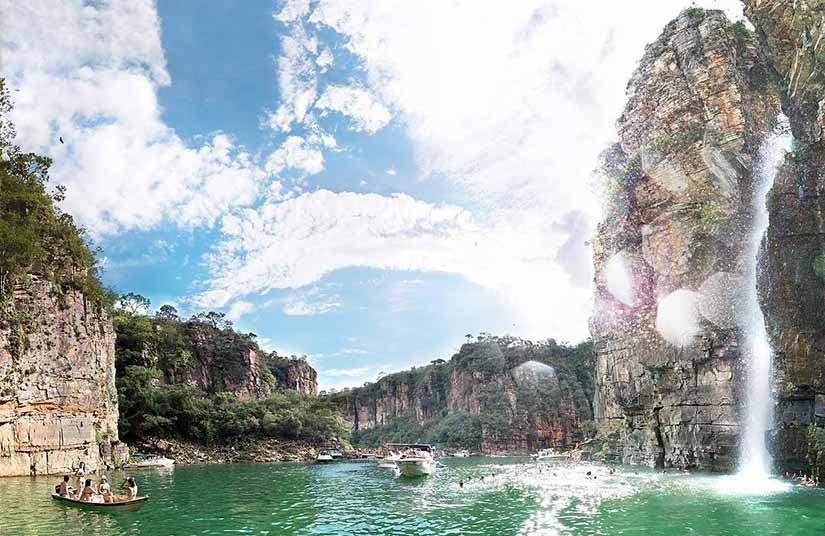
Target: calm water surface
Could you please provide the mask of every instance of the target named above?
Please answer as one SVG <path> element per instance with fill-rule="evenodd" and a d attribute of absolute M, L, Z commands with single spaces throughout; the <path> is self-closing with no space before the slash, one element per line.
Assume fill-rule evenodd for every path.
<path fill-rule="evenodd" d="M 282 464 L 181 466 L 168 470 L 154 469 L 135 472 L 142 493 L 150 494 L 151 500 L 140 512 L 115 514 L 86 512 L 52 503 L 48 492 L 57 479 L 50 477 L 0 479 L 0 535 L 144 535 L 161 536 L 250 534 L 257 535 L 579 535 L 825 535 L 825 491 L 793 486 L 778 492 L 752 496 L 728 490 L 726 477 L 703 477 L 623 469 L 610 476 L 604 466 L 529 463 L 523 459 L 472 458 L 443 460 L 435 476 L 416 480 L 399 479 L 393 472 L 364 462 L 323 465 Z M 484 474 L 484 482 L 474 480 L 459 489 L 458 480 Z M 109 478 L 119 483 L 123 475 L 115 473 Z M 592 471 L 597 479 L 588 478 L 585 472 Z"/>

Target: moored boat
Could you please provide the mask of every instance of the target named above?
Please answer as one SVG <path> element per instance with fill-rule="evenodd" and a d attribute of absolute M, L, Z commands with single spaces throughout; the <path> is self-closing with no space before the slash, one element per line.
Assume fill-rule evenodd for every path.
<path fill-rule="evenodd" d="M 326 450 L 321 450 L 316 458 L 316 463 L 329 463 L 335 460 L 330 452 Z"/>
<path fill-rule="evenodd" d="M 136 511 L 143 507 L 149 500 L 149 496 L 137 497 L 134 499 L 116 502 L 107 503 L 103 502 L 86 502 L 52 493 L 52 499 L 62 504 L 89 510 L 103 512 L 127 512 Z"/>
<path fill-rule="evenodd" d="M 153 456 L 136 454 L 131 457 L 123 467 L 133 469 L 137 468 L 158 467 L 172 467 L 175 463 L 176 460 L 162 456 Z"/>
<path fill-rule="evenodd" d="M 405 445 L 406 449 L 402 452 L 400 457 L 396 462 L 399 472 L 402 476 L 409 477 L 426 476 L 432 474 L 435 470 L 435 462 L 433 458 L 431 446 L 422 444 Z"/>

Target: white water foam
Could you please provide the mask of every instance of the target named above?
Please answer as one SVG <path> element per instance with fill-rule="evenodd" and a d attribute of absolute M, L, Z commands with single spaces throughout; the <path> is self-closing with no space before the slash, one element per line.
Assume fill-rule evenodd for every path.
<path fill-rule="evenodd" d="M 770 427 L 773 415 L 772 378 L 771 367 L 772 353 L 757 292 L 757 275 L 759 251 L 768 227 L 769 216 L 766 204 L 767 195 L 773 185 L 778 168 L 784 160 L 785 153 L 791 149 L 792 138 L 786 117 L 782 116 L 773 134 L 765 140 L 754 168 L 753 223 L 749 246 L 745 286 L 746 292 L 744 338 L 743 352 L 747 367 L 744 432 L 741 436 L 739 470 L 736 479 L 741 484 L 741 489 L 750 491 L 775 489 L 776 481 L 771 481 L 771 460 L 766 441 L 766 435 Z"/>

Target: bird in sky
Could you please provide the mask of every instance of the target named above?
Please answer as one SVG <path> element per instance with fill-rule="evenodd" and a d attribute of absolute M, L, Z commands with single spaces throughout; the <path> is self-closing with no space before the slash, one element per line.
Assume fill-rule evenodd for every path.
<path fill-rule="evenodd" d="M 61 135 L 59 138 L 60 143 L 63 144 L 64 144 L 64 141 Z"/>

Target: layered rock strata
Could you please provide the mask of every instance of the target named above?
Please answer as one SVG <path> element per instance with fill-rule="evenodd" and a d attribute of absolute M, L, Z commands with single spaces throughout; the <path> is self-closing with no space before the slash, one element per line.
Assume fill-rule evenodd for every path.
<path fill-rule="evenodd" d="M 622 430 L 617 456 L 623 463 L 730 471 L 736 459 L 741 340 L 739 309 L 747 263 L 755 164 L 761 144 L 775 124 L 779 103 L 770 83 L 769 68 L 760 57 L 754 37 L 742 24 L 731 24 L 721 12 L 689 9 L 669 24 L 655 43 L 649 45 L 627 88 L 628 103 L 617 125 L 619 142 L 603 154 L 606 183 L 606 217 L 594 241 L 596 303 L 591 328 L 597 353 L 594 415 L 606 428 Z"/>
<path fill-rule="evenodd" d="M 115 385 L 115 337 L 110 319 L 104 312 L 94 307 L 76 290 L 61 290 L 50 282 L 33 276 L 30 284 L 18 287 L 0 311 L 0 476 L 29 474 L 33 466 L 40 474 L 62 472 L 85 461 L 90 470 L 122 462 L 127 453 L 126 446 L 118 441 L 118 403 Z"/>
<path fill-rule="evenodd" d="M 780 470 L 800 470 L 812 465 L 820 477 L 825 476 L 825 328 L 825 178 L 825 71 L 825 0 L 809 0 L 797 2 L 772 0 L 745 0 L 746 15 L 754 24 L 763 55 L 767 58 L 775 84 L 781 89 L 783 111 L 789 117 L 795 147 L 778 174 L 768 202 L 770 221 L 761 268 L 760 291 L 768 330 L 774 351 L 775 385 L 778 401 L 774 453 Z"/>

